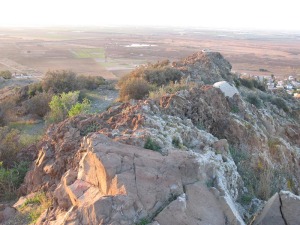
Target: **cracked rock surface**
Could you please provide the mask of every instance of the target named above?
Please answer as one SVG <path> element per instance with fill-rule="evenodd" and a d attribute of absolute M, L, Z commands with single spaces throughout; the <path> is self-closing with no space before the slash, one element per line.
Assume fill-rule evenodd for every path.
<path fill-rule="evenodd" d="M 60 183 L 54 192 L 56 206 L 53 210 L 46 213 L 39 219 L 38 224 L 134 224 L 144 219 L 163 225 L 174 224 L 186 224 L 197 225 L 212 224 L 216 225 L 235 224 L 244 224 L 236 210 L 232 201 L 223 201 L 227 198 L 231 199 L 227 189 L 221 187 L 217 188 L 207 187 L 206 181 L 203 177 L 203 160 L 198 153 L 186 151 L 171 151 L 165 156 L 158 152 L 143 149 L 139 147 L 127 145 L 117 142 L 101 134 L 94 133 L 82 141 L 81 151 L 83 155 L 79 164 L 78 172 L 68 170 L 63 176 Z"/>
<path fill-rule="evenodd" d="M 288 191 L 281 191 L 273 195 L 268 201 L 262 211 L 257 217 L 252 225 L 298 225 L 300 220 L 300 197 L 295 195 Z"/>

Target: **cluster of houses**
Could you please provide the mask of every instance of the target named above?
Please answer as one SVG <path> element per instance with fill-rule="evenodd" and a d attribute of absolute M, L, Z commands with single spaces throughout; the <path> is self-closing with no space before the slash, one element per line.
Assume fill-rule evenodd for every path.
<path fill-rule="evenodd" d="M 296 92 L 300 92 L 300 82 L 296 81 L 298 80 L 292 76 L 290 76 L 286 79 L 277 81 L 275 77 L 273 75 L 268 78 L 267 79 L 267 88 L 270 90 L 280 90 L 280 89 L 285 90 L 288 92 L 286 93 L 293 95 L 298 93 Z"/>

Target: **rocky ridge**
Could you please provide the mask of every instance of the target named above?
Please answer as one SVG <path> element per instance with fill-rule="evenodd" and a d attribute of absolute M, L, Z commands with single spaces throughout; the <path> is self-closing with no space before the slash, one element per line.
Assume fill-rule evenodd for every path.
<path fill-rule="evenodd" d="M 221 89 L 208 85 L 200 85 L 191 89 L 164 96 L 157 100 L 132 101 L 110 107 L 107 111 L 99 115 L 79 116 L 50 127 L 40 145 L 39 154 L 27 175 L 20 191 L 23 195 L 44 190 L 53 200 L 53 206 L 40 217 L 38 224 L 138 224 L 142 222 L 156 224 L 228 224 L 244 224 L 243 219 L 249 218 L 257 209 L 249 213 L 250 207 L 258 207 L 261 202 L 254 199 L 245 205 L 241 201 L 242 197 L 252 191 L 247 187 L 245 178 L 250 178 L 242 169 L 241 165 L 254 172 L 254 176 L 261 174 L 257 182 L 278 178 L 277 188 L 299 192 L 300 173 L 299 120 L 296 113 L 294 118 L 290 117 L 292 112 L 286 112 L 267 102 L 264 108 L 259 109 L 244 100 L 242 96 L 237 94 L 232 97 L 225 97 Z M 173 65 L 182 68 L 183 72 L 193 80 L 213 82 L 224 80 L 231 81 L 230 64 L 219 53 L 201 52 Z M 270 187 L 265 187 L 263 183 L 258 183 L 256 188 L 262 196 L 271 193 Z M 157 147 L 157 152 L 143 149 L 148 140 Z M 269 171 L 285 171 L 277 177 Z M 236 155 L 240 156 L 240 161 L 236 161 Z"/>

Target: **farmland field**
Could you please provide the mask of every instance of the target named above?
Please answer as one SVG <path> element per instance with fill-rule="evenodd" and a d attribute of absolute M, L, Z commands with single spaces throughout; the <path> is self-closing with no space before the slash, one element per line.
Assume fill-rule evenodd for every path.
<path fill-rule="evenodd" d="M 105 53 L 104 49 L 100 48 L 85 48 L 81 49 L 73 50 L 72 52 L 75 56 L 77 58 L 92 58 L 92 59 L 96 58 L 100 59 L 105 58 Z"/>
<path fill-rule="evenodd" d="M 16 74 L 27 74 L 40 77 L 49 70 L 63 69 L 70 70 L 80 74 L 93 75 L 100 75 L 108 79 L 117 79 L 139 65 L 149 62 L 154 62 L 168 58 L 173 61 L 183 58 L 203 49 L 209 49 L 220 52 L 232 65 L 234 71 L 255 75 L 272 75 L 279 76 L 300 75 L 300 34 L 232 31 L 222 31 L 176 28 L 127 28 L 107 27 L 105 28 L 79 28 L 19 29 L 0 29 L 0 70 L 9 70 Z"/>

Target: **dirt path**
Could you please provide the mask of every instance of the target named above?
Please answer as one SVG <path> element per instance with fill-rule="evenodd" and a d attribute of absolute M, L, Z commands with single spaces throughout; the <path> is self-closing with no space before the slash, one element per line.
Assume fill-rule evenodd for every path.
<path fill-rule="evenodd" d="M 86 97 L 90 99 L 91 101 L 91 113 L 101 113 L 107 109 L 111 104 L 113 104 L 118 97 L 118 90 L 112 89 L 102 88 L 98 88 L 97 90 L 86 93 Z"/>

